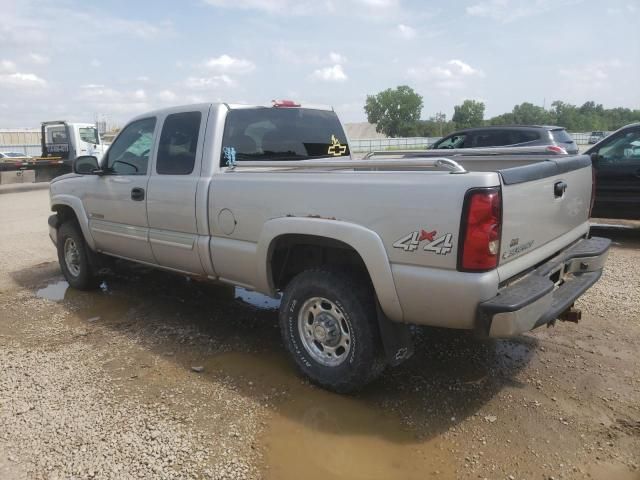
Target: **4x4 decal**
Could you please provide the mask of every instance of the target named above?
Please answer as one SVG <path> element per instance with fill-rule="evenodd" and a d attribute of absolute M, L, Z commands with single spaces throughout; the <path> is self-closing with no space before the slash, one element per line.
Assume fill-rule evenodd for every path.
<path fill-rule="evenodd" d="M 453 248 L 452 241 L 453 234 L 448 233 L 436 238 L 437 232 L 436 230 L 429 232 L 423 229 L 419 231 L 414 231 L 398 240 L 393 245 L 393 247 L 401 249 L 407 252 L 413 252 L 419 248 L 421 242 L 425 241 L 429 242 L 423 246 L 423 250 L 432 252 L 439 255 L 446 255 L 451 252 Z"/>

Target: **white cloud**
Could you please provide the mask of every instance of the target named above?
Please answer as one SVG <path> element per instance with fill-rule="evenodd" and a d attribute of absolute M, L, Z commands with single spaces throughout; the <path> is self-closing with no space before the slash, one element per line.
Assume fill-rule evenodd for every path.
<path fill-rule="evenodd" d="M 147 97 L 146 92 L 142 89 L 137 89 L 133 94 L 134 99 L 141 101 L 146 99 Z"/>
<path fill-rule="evenodd" d="M 349 11 L 361 16 L 369 14 L 374 14 L 378 11 L 387 11 L 398 10 L 400 4 L 399 0 L 328 0 L 324 1 L 310 0 L 203 0 L 208 4 L 214 7 L 231 8 L 246 10 L 259 10 L 270 14 L 287 15 L 316 15 L 326 13 L 334 14 L 333 13 Z"/>
<path fill-rule="evenodd" d="M 342 82 L 347 80 L 348 78 L 340 64 L 318 69 L 313 72 L 312 77 L 318 80 L 332 82 Z"/>
<path fill-rule="evenodd" d="M 484 0 L 466 8 L 466 13 L 471 16 L 488 18 L 506 23 L 519 19 L 543 14 L 555 9 L 567 7 L 572 4 L 579 3 L 580 0 Z"/>
<path fill-rule="evenodd" d="M 46 87 L 47 83 L 43 78 L 31 73 L 24 73 L 16 72 L 12 73 L 0 74 L 0 85 L 7 87 L 20 88 L 41 88 Z"/>
<path fill-rule="evenodd" d="M 102 64 L 100 60 L 94 58 L 94 59 L 91 60 L 89 64 L 90 64 L 91 67 L 97 68 L 101 66 Z"/>
<path fill-rule="evenodd" d="M 335 52 L 330 52 L 329 57 L 330 62 L 336 64 L 343 64 L 347 63 L 347 58 L 343 55 L 339 53 Z"/>
<path fill-rule="evenodd" d="M 163 102 L 173 102 L 178 98 L 176 94 L 172 91 L 167 89 L 168 90 L 162 90 L 162 91 L 158 93 L 158 98 Z"/>
<path fill-rule="evenodd" d="M 206 68 L 219 73 L 240 74 L 248 73 L 255 70 L 255 65 L 250 61 L 246 59 L 236 58 L 230 56 L 226 54 L 206 60 L 203 64 Z"/>
<path fill-rule="evenodd" d="M 99 89 L 104 88 L 106 87 L 102 84 L 84 84 L 86 85 L 81 85 L 81 88 L 86 89 Z"/>
<path fill-rule="evenodd" d="M 49 57 L 36 53 L 30 53 L 28 56 L 29 60 L 33 63 L 39 65 L 45 65 L 49 63 L 50 61 Z"/>
<path fill-rule="evenodd" d="M 559 75 L 581 90 L 585 89 L 592 91 L 606 86 L 611 74 L 615 74 L 614 70 L 621 68 L 625 65 L 618 59 L 615 58 L 611 60 L 598 62 L 592 62 L 585 65 L 579 65 L 568 68 L 563 68 L 559 70 Z"/>
<path fill-rule="evenodd" d="M 409 68 L 407 72 L 409 76 L 415 79 L 425 81 L 443 90 L 458 89 L 465 87 L 467 80 L 474 77 L 479 78 L 484 77 L 484 73 L 480 70 L 473 67 L 459 59 L 452 59 L 443 64 L 413 67 Z"/>
<path fill-rule="evenodd" d="M 185 82 L 185 86 L 192 89 L 200 89 L 213 88 L 223 86 L 232 86 L 236 83 L 229 76 L 224 74 L 211 77 L 191 77 L 187 78 Z"/>
<path fill-rule="evenodd" d="M 150 77 L 143 75 L 141 76 L 136 77 L 136 78 L 137 81 L 145 83 L 150 81 Z"/>
<path fill-rule="evenodd" d="M 16 69 L 16 65 L 13 61 L 5 60 L 0 60 L 0 73 L 3 72 L 14 72 Z"/>
<path fill-rule="evenodd" d="M 407 25 L 403 24 L 399 24 L 397 27 L 398 34 L 403 38 L 408 40 L 411 39 L 415 38 L 416 34 L 416 30 L 413 28 Z"/>

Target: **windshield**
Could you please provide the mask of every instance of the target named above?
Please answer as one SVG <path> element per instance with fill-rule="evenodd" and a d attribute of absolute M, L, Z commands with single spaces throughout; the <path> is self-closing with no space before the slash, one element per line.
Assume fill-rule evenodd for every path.
<path fill-rule="evenodd" d="M 350 152 L 345 134 L 335 112 L 300 108 L 249 108 L 231 110 L 227 116 L 223 138 L 223 146 L 220 165 L 225 166 L 239 160 L 251 161 L 268 160 L 303 160 L 312 158 L 349 156 Z"/>
<path fill-rule="evenodd" d="M 93 144 L 99 144 L 99 139 L 97 129 L 94 127 L 83 127 L 79 129 L 79 134 L 82 141 Z"/>

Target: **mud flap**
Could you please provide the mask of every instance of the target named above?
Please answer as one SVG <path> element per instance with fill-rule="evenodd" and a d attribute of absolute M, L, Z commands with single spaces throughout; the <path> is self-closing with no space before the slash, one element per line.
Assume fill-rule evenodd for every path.
<path fill-rule="evenodd" d="M 376 306 L 377 316 L 380 334 L 388 364 L 392 366 L 397 366 L 413 355 L 414 351 L 414 345 L 409 325 L 402 323 L 392 322 L 384 313 L 376 301 Z"/>

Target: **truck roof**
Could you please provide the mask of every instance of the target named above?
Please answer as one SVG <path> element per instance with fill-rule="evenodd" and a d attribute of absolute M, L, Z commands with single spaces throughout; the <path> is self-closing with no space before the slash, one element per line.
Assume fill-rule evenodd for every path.
<path fill-rule="evenodd" d="M 171 113 L 178 111 L 184 111 L 185 108 L 192 107 L 195 109 L 200 109 L 212 106 L 225 106 L 229 109 L 273 108 L 277 108 L 270 104 L 266 105 L 254 104 L 244 104 L 220 102 L 203 103 L 180 105 L 158 109 L 146 112 L 131 118 L 127 123 L 136 120 L 146 118 L 157 115 Z M 293 107 L 281 107 L 284 108 L 293 109 L 298 108 L 329 111 L 334 111 L 332 106 L 313 104 L 303 104 Z"/>

